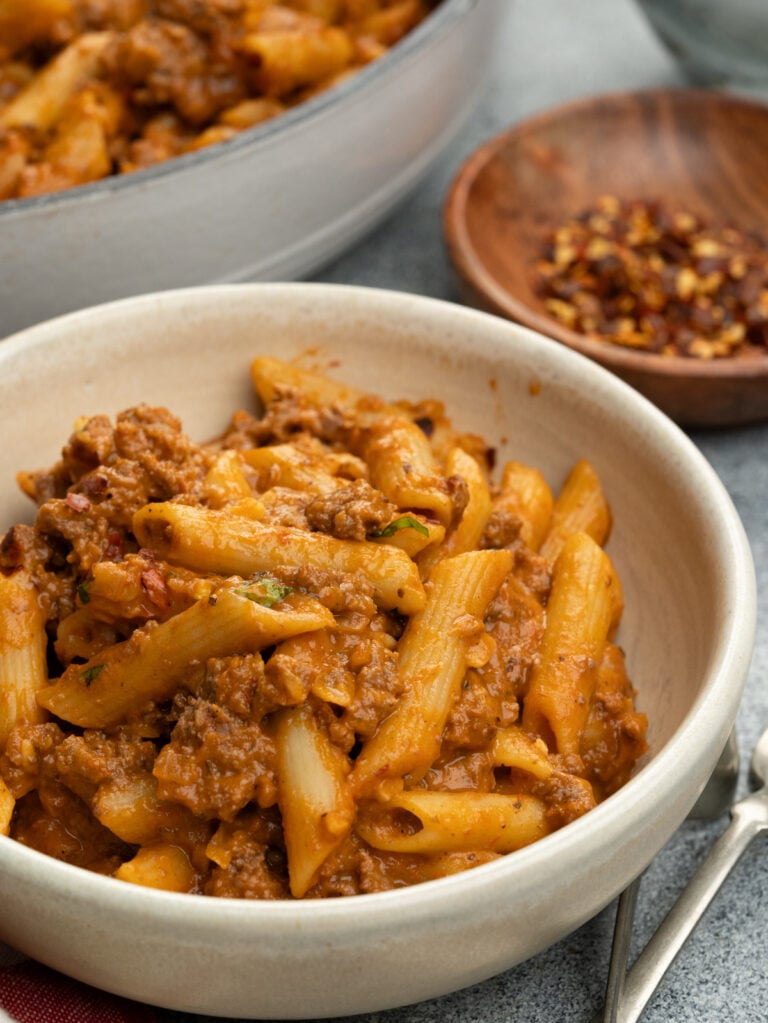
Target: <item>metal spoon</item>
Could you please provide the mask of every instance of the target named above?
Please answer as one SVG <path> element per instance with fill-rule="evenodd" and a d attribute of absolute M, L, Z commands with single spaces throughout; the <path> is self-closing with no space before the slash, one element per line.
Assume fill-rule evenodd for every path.
<path fill-rule="evenodd" d="M 731 806 L 731 823 L 713 845 L 698 870 L 626 976 L 616 1018 L 623 1023 L 636 1023 L 647 1003 L 710 903 L 730 872 L 753 839 L 763 831 L 768 831 L 768 729 L 760 736 L 753 753 L 750 766 L 750 782 L 758 790 Z"/>
<path fill-rule="evenodd" d="M 642 874 L 622 892 L 618 902 L 604 1008 L 595 1018 L 594 1023 L 617 1023 L 621 1020 L 620 1009 L 624 1003 L 624 990 L 627 974 L 627 966 L 637 901 Z M 688 815 L 689 819 L 714 820 L 721 816 L 731 805 L 738 780 L 739 758 L 738 744 L 735 731 L 731 731 L 725 747 L 704 789 Z"/>

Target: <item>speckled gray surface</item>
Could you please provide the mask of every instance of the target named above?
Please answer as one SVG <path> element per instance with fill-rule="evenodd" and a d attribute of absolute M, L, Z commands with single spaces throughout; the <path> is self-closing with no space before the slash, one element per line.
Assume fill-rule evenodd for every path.
<path fill-rule="evenodd" d="M 610 90 L 680 84 L 681 78 L 630 0 L 483 0 L 508 4 L 510 9 L 485 97 L 469 127 L 417 192 L 370 238 L 315 276 L 317 280 L 394 288 L 459 301 L 442 243 L 441 208 L 447 186 L 464 157 L 485 139 L 527 115 L 572 97 Z M 730 1023 L 764 1023 L 768 1018 L 768 947 L 764 938 L 768 911 L 768 844 L 761 838 L 746 853 L 642 1016 L 645 1023 Z M 579 930 L 540 955 L 494 979 L 436 1001 L 355 1018 L 358 1023 L 541 1023 L 589 1021 L 600 1003 L 604 987 L 615 908 L 611 906 Z M 745 792 L 747 755 L 768 719 L 768 424 L 739 430 L 695 433 L 694 439 L 719 474 L 742 516 L 756 561 L 759 591 L 758 639 L 752 670 L 737 724 L 742 760 L 740 792 Z M 687 822 L 672 839 L 645 874 L 640 892 L 633 955 L 650 935 L 727 821 Z M 214 1023 L 210 1018 L 160 1011 L 160 1023 Z M 307 1019 L 312 1020 L 312 993 L 307 990 Z"/>

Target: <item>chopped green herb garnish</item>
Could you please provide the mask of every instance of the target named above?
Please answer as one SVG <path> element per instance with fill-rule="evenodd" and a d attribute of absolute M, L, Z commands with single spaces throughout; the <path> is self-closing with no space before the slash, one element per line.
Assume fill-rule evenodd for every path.
<path fill-rule="evenodd" d="M 390 537 L 400 530 L 408 528 L 413 528 L 419 533 L 424 536 L 429 536 L 429 530 L 422 522 L 410 515 L 405 515 L 394 520 L 381 530 L 375 532 L 373 535 L 377 537 Z"/>
<path fill-rule="evenodd" d="M 270 607 L 281 601 L 293 590 L 289 587 L 272 578 L 267 577 L 256 580 L 251 586 L 240 588 L 235 592 L 263 606 Z"/>
<path fill-rule="evenodd" d="M 82 604 L 85 605 L 89 603 L 91 598 L 88 589 L 88 582 L 83 582 L 77 586 L 77 594 Z"/>
<path fill-rule="evenodd" d="M 99 676 L 106 666 L 105 664 L 97 664 L 85 669 L 82 673 L 82 677 L 87 687 Z"/>

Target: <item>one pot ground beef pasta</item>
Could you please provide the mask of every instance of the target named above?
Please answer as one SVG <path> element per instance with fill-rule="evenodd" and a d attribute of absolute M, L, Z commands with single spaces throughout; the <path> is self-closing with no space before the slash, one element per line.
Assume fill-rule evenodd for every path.
<path fill-rule="evenodd" d="M 0 200 L 42 195 L 143 168 L 223 141 L 277 116 L 342 81 L 380 57 L 422 21 L 434 6 L 433 0 L 95 0 L 0 0 Z"/>
<path fill-rule="evenodd" d="M 20 473 L 20 486 L 39 506 L 34 524 L 11 527 L 0 544 L 0 830 L 21 843 L 81 867 L 143 885 L 215 896 L 268 899 L 334 897 L 387 890 L 463 871 L 525 846 L 578 818 L 626 782 L 645 747 L 645 727 L 614 636 L 622 610 L 621 586 L 603 546 L 611 527 L 611 514 L 593 467 L 581 460 L 554 495 L 538 470 L 512 460 L 492 482 L 493 453 L 479 437 L 456 432 L 437 401 L 392 404 L 291 364 L 260 357 L 251 366 L 262 414 L 238 411 L 216 443 L 193 444 L 169 410 L 145 406 L 80 420 L 52 470 Z"/>

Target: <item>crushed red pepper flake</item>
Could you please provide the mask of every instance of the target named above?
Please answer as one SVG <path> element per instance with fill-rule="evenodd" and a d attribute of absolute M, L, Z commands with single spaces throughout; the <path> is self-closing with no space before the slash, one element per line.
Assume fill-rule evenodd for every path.
<path fill-rule="evenodd" d="M 535 269 L 535 288 L 550 315 L 571 329 L 595 339 L 642 351 L 701 359 L 768 354 L 768 243 L 755 233 L 711 225 L 687 210 L 667 208 L 660 202 L 624 201 L 608 195 L 547 235 Z"/>

